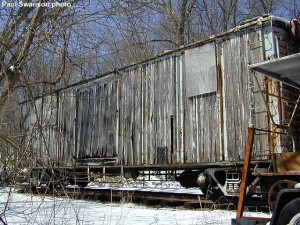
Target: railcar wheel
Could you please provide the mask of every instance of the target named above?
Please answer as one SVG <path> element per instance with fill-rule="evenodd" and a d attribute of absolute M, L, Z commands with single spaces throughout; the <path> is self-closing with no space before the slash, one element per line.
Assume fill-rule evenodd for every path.
<path fill-rule="evenodd" d="M 278 222 L 277 225 L 300 225 L 300 198 L 296 198 L 288 203 L 282 210 L 279 216 Z"/>
<path fill-rule="evenodd" d="M 288 180 L 284 179 L 286 180 L 280 180 L 274 183 L 270 188 L 268 192 L 268 204 L 270 208 L 271 211 L 273 211 L 275 206 L 277 196 L 278 196 L 279 191 L 283 190 L 281 189 L 293 188 L 297 183 L 297 182 L 292 180 Z"/>

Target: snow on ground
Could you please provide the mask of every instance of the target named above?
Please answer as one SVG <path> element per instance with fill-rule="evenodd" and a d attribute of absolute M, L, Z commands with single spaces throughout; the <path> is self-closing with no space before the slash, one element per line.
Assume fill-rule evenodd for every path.
<path fill-rule="evenodd" d="M 146 188 L 144 187 L 157 188 L 183 188 L 178 181 L 175 181 L 175 179 L 174 175 L 170 176 L 162 175 L 158 175 L 153 172 L 150 171 L 151 174 L 141 175 L 138 176 L 136 180 L 131 178 L 127 179 L 123 177 L 119 176 L 113 176 L 97 177 L 97 175 L 95 175 L 95 181 L 90 183 L 91 186 L 112 187 L 135 187 L 133 188 L 139 187 Z M 165 179 L 168 178 L 167 180 Z"/>
<path fill-rule="evenodd" d="M 99 178 L 94 180 L 96 181 L 91 182 L 87 185 L 86 189 L 105 189 L 110 188 L 108 189 L 123 190 L 149 191 L 156 192 L 163 192 L 184 193 L 188 193 L 201 195 L 204 193 L 198 188 L 185 188 L 177 181 L 175 181 L 175 176 L 169 176 L 166 182 L 166 175 L 158 175 L 153 174 L 149 175 L 141 175 L 136 179 L 129 178 L 129 179 L 119 176 L 115 176 L 111 177 L 107 176 L 104 178 Z"/>
<path fill-rule="evenodd" d="M 92 202 L 80 200 L 74 200 L 63 198 L 57 198 L 33 196 L 29 194 L 22 194 L 11 192 L 5 187 L 0 190 L 0 206 L 1 218 L 10 225 L 33 224 L 43 225 L 42 224 L 57 225 L 61 224 L 66 225 L 82 224 L 87 225 L 97 224 L 102 225 L 166 225 L 174 224 L 179 225 L 209 225 L 227 225 L 231 224 L 231 218 L 235 217 L 236 211 L 216 210 L 190 210 L 167 208 L 150 208 L 145 206 L 141 206 L 129 203 L 127 204 L 119 204 L 113 203 L 109 204 L 105 204 L 98 202 Z M 266 216 L 266 214 L 259 213 L 255 213 L 256 216 Z M 6 205 L 7 209 L 5 210 Z"/>

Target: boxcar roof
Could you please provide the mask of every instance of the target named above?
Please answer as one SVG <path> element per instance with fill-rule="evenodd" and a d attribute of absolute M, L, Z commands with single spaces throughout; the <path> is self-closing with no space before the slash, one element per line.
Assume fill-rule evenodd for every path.
<path fill-rule="evenodd" d="M 274 78 L 280 81 L 297 88 L 298 89 L 300 89 L 300 53 L 296 53 L 298 54 L 291 55 L 284 57 L 251 65 L 250 64 L 250 69 L 253 71 L 262 73 L 267 76 Z"/>
<path fill-rule="evenodd" d="M 223 33 L 215 35 L 212 35 L 206 38 L 195 43 L 191 44 L 172 50 L 164 52 L 160 54 L 139 62 L 135 62 L 122 68 L 117 68 L 114 70 L 86 79 L 80 81 L 70 85 L 65 86 L 60 88 L 56 88 L 53 93 L 49 93 L 45 95 L 55 94 L 60 91 L 66 89 L 78 86 L 92 81 L 108 75 L 114 73 L 118 73 L 123 70 L 134 67 L 153 60 L 156 60 L 162 57 L 167 56 L 174 54 L 180 54 L 182 51 L 204 45 L 211 42 L 215 41 L 216 39 L 220 39 L 232 33 L 237 33 L 248 28 L 258 26 L 262 26 L 262 24 L 268 23 L 272 21 L 277 21 L 285 26 L 290 22 L 283 18 L 267 14 L 266 15 L 257 17 L 247 20 L 235 27 Z M 43 97 L 43 96 L 37 96 L 32 99 L 29 99 L 19 103 L 21 104 L 26 103 L 26 102 Z"/>
<path fill-rule="evenodd" d="M 188 49 L 195 48 L 206 44 L 214 41 L 217 39 L 223 38 L 233 33 L 237 33 L 243 30 L 247 30 L 251 27 L 259 26 L 260 27 L 264 24 L 269 23 L 273 23 L 270 21 L 277 21 L 286 27 L 289 21 L 283 18 L 275 16 L 269 14 L 265 14 L 267 15 L 255 17 L 251 19 L 247 20 L 233 28 L 227 31 L 220 34 L 212 35 L 206 38 L 191 44 L 179 47 L 179 48 L 167 51 L 162 52 L 162 53 L 144 60 L 130 64 L 121 68 L 115 68 L 115 69 L 102 74 L 100 74 L 90 78 L 82 80 L 78 82 L 64 87 L 55 91 L 58 91 L 83 84 L 91 81 L 96 80 L 101 77 L 106 76 L 112 73 L 118 73 L 123 70 L 141 65 L 148 62 L 167 56 L 174 54 L 179 53 Z"/>

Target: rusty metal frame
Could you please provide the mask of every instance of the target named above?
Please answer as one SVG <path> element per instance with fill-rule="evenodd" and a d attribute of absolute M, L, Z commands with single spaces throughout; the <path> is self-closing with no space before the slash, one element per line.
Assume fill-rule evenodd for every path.
<path fill-rule="evenodd" d="M 238 204 L 236 218 L 239 219 L 242 217 L 244 208 L 244 203 L 246 196 L 246 191 L 247 187 L 246 187 L 248 179 L 249 173 L 250 163 L 251 159 L 251 155 L 253 147 L 254 137 L 255 132 L 255 128 L 248 128 L 248 136 L 246 146 L 245 156 L 243 170 L 242 174 L 242 178 L 240 187 L 240 191 Z"/>
<path fill-rule="evenodd" d="M 272 130 L 272 138 L 276 132 L 278 134 L 277 129 L 281 129 L 286 131 L 292 138 L 293 147 L 293 151 L 295 151 L 295 142 L 294 138 L 292 134 L 291 125 L 293 121 L 294 116 L 299 106 L 300 98 L 300 93 L 297 100 L 297 101 L 288 100 L 290 102 L 294 104 L 295 104 L 293 112 L 289 121 L 288 125 L 279 124 L 274 121 L 268 102 L 266 100 L 264 95 L 268 95 L 274 97 L 285 100 L 286 100 L 288 99 L 272 94 L 267 92 L 261 89 L 257 76 L 258 75 L 254 72 L 253 71 L 253 75 L 255 83 L 260 93 L 263 100 L 265 106 L 267 110 L 268 115 L 274 127 Z M 275 153 L 275 150 L 273 145 L 271 145 L 271 153 Z"/>

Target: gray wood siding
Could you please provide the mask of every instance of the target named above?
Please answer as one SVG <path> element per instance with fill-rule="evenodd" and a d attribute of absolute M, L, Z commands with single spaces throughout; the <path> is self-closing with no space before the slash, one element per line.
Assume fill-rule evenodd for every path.
<path fill-rule="evenodd" d="M 76 139 L 75 146 L 75 155 L 76 159 L 87 158 L 94 158 L 111 157 L 117 155 L 116 142 L 116 126 L 117 104 L 117 83 L 112 75 L 109 79 L 98 80 L 87 86 L 83 86 L 80 88 L 76 89 L 76 112 L 75 135 Z"/>
<path fill-rule="evenodd" d="M 124 165 L 147 165 L 173 163 L 217 163 L 223 161 L 230 161 L 235 162 L 243 160 L 248 127 L 270 129 L 269 119 L 260 94 L 249 71 L 248 65 L 265 60 L 262 27 L 250 28 L 235 31 L 211 40 L 183 49 L 122 69 L 59 91 L 57 103 L 57 96 L 47 96 L 22 105 L 22 129 L 28 134 L 24 141 L 37 160 L 45 162 L 50 159 L 63 165 L 72 165 L 73 161 L 88 158 L 104 158 L 117 157 L 117 163 Z M 253 154 L 254 159 L 266 159 L 270 154 L 269 135 L 256 135 Z M 197 80 L 197 73 L 205 74 L 205 80 L 210 77 L 211 71 L 203 65 L 207 62 L 206 57 L 215 57 L 210 60 L 209 68 L 213 68 L 213 82 Z M 200 83 L 195 85 L 196 96 L 188 95 L 189 82 L 195 81 Z M 268 90 L 269 83 L 263 76 L 257 75 L 261 88 Z M 194 59 L 194 63 L 187 63 L 185 52 L 199 48 L 189 53 Z M 193 57 L 197 52 L 201 53 L 213 48 L 215 52 L 199 57 Z M 193 76 L 188 82 L 187 77 L 192 70 Z M 190 65 L 193 69 L 186 69 Z"/>
<path fill-rule="evenodd" d="M 208 94 L 196 96 L 188 99 L 187 101 L 186 124 L 186 163 L 211 162 L 219 162 L 221 159 L 221 153 L 219 125 L 219 100 L 216 92 Z"/>
<path fill-rule="evenodd" d="M 137 67 L 132 70 L 125 71 L 122 75 L 121 82 L 121 99 L 120 122 L 120 147 L 122 153 L 121 158 L 123 158 L 125 165 L 130 164 L 141 164 L 142 157 L 141 153 L 142 145 L 142 129 L 141 125 L 142 119 L 142 77 L 141 68 Z"/>
<path fill-rule="evenodd" d="M 173 57 L 168 57 L 157 61 L 153 61 L 138 67 L 127 70 L 122 76 L 121 81 L 121 88 L 120 131 L 120 144 L 119 148 L 122 149 L 124 162 L 125 165 L 153 164 L 158 163 L 158 151 L 163 147 L 166 151 L 166 162 L 171 162 L 171 116 L 175 116 L 175 88 L 174 83 L 175 67 Z"/>
<path fill-rule="evenodd" d="M 260 41 L 259 32 L 248 30 L 243 32 L 232 35 L 229 40 L 223 42 L 217 47 L 221 48 L 222 66 L 223 94 L 224 124 L 224 146 L 225 160 L 232 161 L 237 161 L 244 158 L 244 151 L 247 138 L 247 128 L 253 125 L 260 128 L 266 128 L 266 117 L 267 115 L 261 107 L 264 105 L 255 85 L 252 76 L 249 72 L 248 65 L 254 63 L 262 61 L 263 56 L 261 47 L 251 49 L 251 43 Z M 254 157 L 255 159 L 255 153 L 259 154 L 260 150 L 266 151 L 267 148 L 265 139 L 261 136 L 256 136 L 254 146 L 255 146 Z M 256 108 L 260 108 L 261 112 L 252 112 Z"/>
<path fill-rule="evenodd" d="M 59 100 L 58 123 L 59 124 L 58 131 L 58 157 L 61 161 L 61 165 L 71 165 L 75 155 L 75 143 L 76 139 L 75 134 L 76 109 L 76 93 L 73 89 L 69 89 L 59 93 Z"/>
<path fill-rule="evenodd" d="M 46 165 L 50 162 L 57 162 L 57 127 L 56 123 L 57 115 L 57 96 L 50 95 L 45 97 L 37 99 L 33 101 L 28 102 L 21 107 L 22 113 L 21 128 L 24 133 L 27 134 L 23 140 L 24 150 L 26 151 L 30 149 L 30 155 L 29 153 L 30 160 L 33 165 L 42 166 Z"/>

